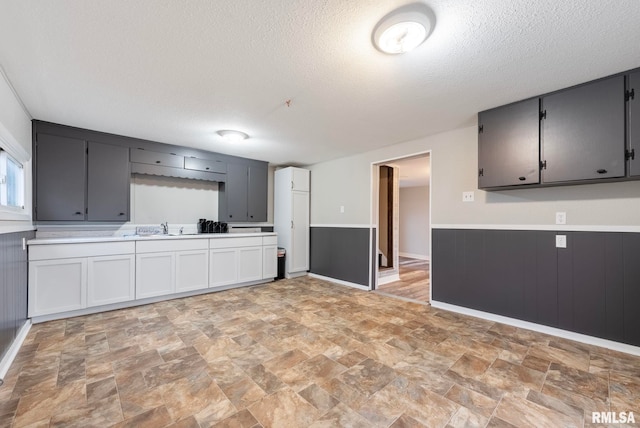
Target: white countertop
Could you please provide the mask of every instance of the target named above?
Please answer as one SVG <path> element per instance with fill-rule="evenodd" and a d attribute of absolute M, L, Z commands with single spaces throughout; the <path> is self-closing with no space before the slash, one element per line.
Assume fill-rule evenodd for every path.
<path fill-rule="evenodd" d="M 26 242 L 29 245 L 64 244 L 88 243 L 111 242 L 136 241 L 190 239 L 214 239 L 225 238 L 248 237 L 277 236 L 276 232 L 255 232 L 253 233 L 221 233 L 199 234 L 189 234 L 179 235 L 175 234 L 163 235 L 150 235 L 146 236 L 140 235 L 106 236 L 96 236 L 80 237 L 76 236 L 70 237 L 42 238 L 33 239 Z"/>

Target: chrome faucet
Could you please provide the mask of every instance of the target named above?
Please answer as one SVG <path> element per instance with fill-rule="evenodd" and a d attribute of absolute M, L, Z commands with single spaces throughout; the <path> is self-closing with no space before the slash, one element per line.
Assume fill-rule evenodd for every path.
<path fill-rule="evenodd" d="M 168 233 L 169 228 L 168 226 L 168 222 L 164 222 L 166 223 L 161 223 L 162 231 L 163 229 L 163 234 L 167 235 Z"/>

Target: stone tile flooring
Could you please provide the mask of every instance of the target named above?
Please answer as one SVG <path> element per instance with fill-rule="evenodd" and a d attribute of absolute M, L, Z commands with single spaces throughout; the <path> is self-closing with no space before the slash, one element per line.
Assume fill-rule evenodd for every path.
<path fill-rule="evenodd" d="M 549 336 L 307 278 L 303 278 L 170 301 L 123 310 L 34 325 L 0 390 L 0 426 L 25 427 L 211 427 L 348 427 L 591 426 L 591 411 L 633 411 L 640 422 L 640 358 Z"/>

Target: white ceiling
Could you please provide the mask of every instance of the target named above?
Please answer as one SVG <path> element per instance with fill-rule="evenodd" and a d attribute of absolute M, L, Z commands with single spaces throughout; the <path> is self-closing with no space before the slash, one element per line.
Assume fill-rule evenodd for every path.
<path fill-rule="evenodd" d="M 429 186 L 430 182 L 430 160 L 429 155 L 422 155 L 413 157 L 405 158 L 384 164 L 390 166 L 399 167 L 399 185 L 401 188 L 408 187 Z"/>
<path fill-rule="evenodd" d="M 371 45 L 371 32 L 378 20 L 390 11 L 409 2 L 400 0 L 231 0 L 227 1 L 197 0 L 0 0 L 0 63 L 32 116 L 42 120 L 265 160 L 278 164 L 311 164 L 473 124 L 478 111 L 640 66 L 640 0 L 426 0 L 438 20 L 430 38 L 416 50 L 400 57 L 382 54 Z M 232 128 L 252 135 L 246 142 L 232 146 L 223 143 L 214 131 Z"/>

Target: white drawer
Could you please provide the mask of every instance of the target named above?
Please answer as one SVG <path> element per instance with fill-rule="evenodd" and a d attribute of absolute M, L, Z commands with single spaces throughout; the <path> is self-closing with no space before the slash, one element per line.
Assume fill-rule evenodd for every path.
<path fill-rule="evenodd" d="M 206 239 L 173 239 L 155 240 L 148 240 L 150 241 L 140 240 L 136 241 L 136 253 L 143 253 L 166 252 L 178 251 L 199 250 L 206 249 L 208 248 Z"/>
<path fill-rule="evenodd" d="M 85 257 L 130 254 L 135 254 L 135 242 L 99 242 L 101 243 L 61 244 L 51 244 L 33 245 L 29 246 L 29 261 L 55 259 L 59 259 Z"/>
<path fill-rule="evenodd" d="M 262 237 L 258 236 L 259 237 L 252 237 L 218 238 L 210 239 L 210 248 L 214 249 L 221 248 L 236 248 L 241 247 L 262 246 Z"/>
<path fill-rule="evenodd" d="M 271 246 L 272 245 L 277 245 L 277 236 L 266 236 L 261 239 L 263 240 L 262 245 L 268 246 L 267 245 Z"/>

